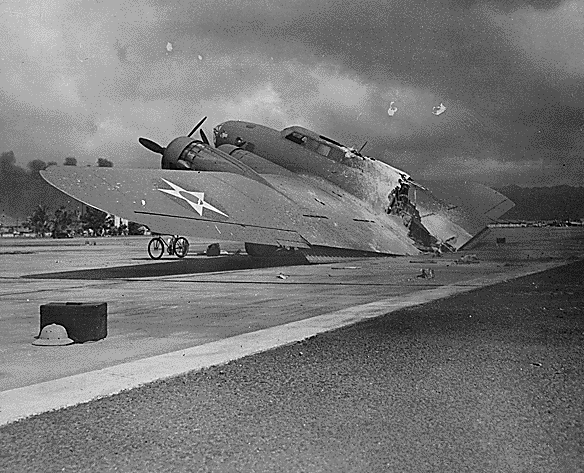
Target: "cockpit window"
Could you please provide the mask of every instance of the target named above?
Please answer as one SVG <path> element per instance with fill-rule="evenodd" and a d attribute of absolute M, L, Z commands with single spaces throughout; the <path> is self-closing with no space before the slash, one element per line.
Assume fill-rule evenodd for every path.
<path fill-rule="evenodd" d="M 286 140 L 287 139 L 301 145 L 303 145 L 306 138 L 305 136 L 297 132 L 293 132 L 286 136 Z"/>
<path fill-rule="evenodd" d="M 285 138 L 300 145 L 325 157 L 329 156 L 331 149 L 331 147 L 311 137 L 307 136 L 295 131 L 287 135 Z"/>
<path fill-rule="evenodd" d="M 328 157 L 331 150 L 331 147 L 327 145 L 323 144 L 319 144 L 319 145 L 316 151 L 321 155 L 327 157 Z"/>

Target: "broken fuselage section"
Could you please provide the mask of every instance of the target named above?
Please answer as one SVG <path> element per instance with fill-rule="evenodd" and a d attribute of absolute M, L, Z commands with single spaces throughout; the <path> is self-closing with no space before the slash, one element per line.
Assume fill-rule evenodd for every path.
<path fill-rule="evenodd" d="M 262 125 L 233 121 L 218 125 L 214 130 L 214 137 L 217 148 L 233 154 L 234 150 L 227 147 L 234 146 L 288 171 L 321 182 L 321 187 L 325 188 L 324 181 L 331 183 L 363 202 L 374 214 L 386 216 L 398 221 L 408 229 L 408 235 L 416 247 L 424 251 L 453 250 L 453 246 L 441 240 L 440 235 L 434 235 L 425 227 L 415 201 L 417 190 L 424 191 L 423 187 L 415 184 L 408 173 L 376 159 L 365 155 L 353 148 L 299 126 L 288 127 L 279 132 Z M 249 165 L 266 173 L 273 172 L 270 166 L 258 167 L 257 159 Z"/>

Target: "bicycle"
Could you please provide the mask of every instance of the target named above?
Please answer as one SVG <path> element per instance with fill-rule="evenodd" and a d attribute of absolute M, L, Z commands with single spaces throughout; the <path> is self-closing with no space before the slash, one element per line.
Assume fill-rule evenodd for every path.
<path fill-rule="evenodd" d="M 148 245 L 148 253 L 151 259 L 159 259 L 164 255 L 165 251 L 170 255 L 175 255 L 179 258 L 183 258 L 187 255 L 189 248 L 189 243 L 187 239 L 183 237 L 171 235 L 167 242 L 163 237 L 159 235 L 151 239 Z"/>

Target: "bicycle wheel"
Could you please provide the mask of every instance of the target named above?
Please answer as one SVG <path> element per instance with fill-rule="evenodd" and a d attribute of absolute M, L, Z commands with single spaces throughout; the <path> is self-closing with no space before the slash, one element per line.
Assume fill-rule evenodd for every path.
<path fill-rule="evenodd" d="M 178 237 L 174 242 L 174 251 L 175 255 L 179 258 L 181 258 L 185 257 L 188 252 L 189 247 L 189 243 L 187 239 L 183 237 Z"/>
<path fill-rule="evenodd" d="M 151 239 L 148 245 L 148 252 L 149 256 L 153 259 L 159 259 L 163 256 L 164 250 L 164 242 L 160 237 L 156 237 Z"/>

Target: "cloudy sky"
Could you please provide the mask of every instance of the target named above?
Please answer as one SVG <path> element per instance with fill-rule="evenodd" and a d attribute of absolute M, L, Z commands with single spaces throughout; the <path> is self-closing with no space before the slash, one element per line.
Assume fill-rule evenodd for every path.
<path fill-rule="evenodd" d="M 358 148 L 367 140 L 365 152 L 383 159 L 421 178 L 466 178 L 494 185 L 584 185 L 584 54 L 584 0 L 567 1 L 379 0 L 344 1 L 286 0 L 172 0 L 0 0 L 0 152 L 12 150 L 21 166 L 34 159 L 62 162 L 66 156 L 75 156 L 81 164 L 93 164 L 100 157 L 113 161 L 116 167 L 158 167 L 159 157 L 139 146 L 137 138 L 144 135 L 164 145 L 175 136 L 187 133 L 202 116 L 209 115 L 205 130 L 226 119 L 248 120 L 279 128 L 297 123 Z M 431 111 L 442 102 L 447 111 L 437 116 Z"/>

